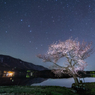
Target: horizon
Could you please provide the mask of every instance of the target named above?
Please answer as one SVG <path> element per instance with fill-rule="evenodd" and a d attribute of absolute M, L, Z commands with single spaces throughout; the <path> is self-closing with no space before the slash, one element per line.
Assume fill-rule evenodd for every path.
<path fill-rule="evenodd" d="M 20 61 L 27 62 L 27 63 L 31 63 L 35 65 L 39 65 L 39 66 L 42 66 L 43 65 L 35 64 L 31 62 L 25 61 L 19 58 L 15 58 L 15 57 L 9 55 L 3 55 L 3 54 L 0 54 L 0 56 L 7 56 L 7 57 L 10 57 L 16 59 L 16 60 L 20 60 Z M 94 70 L 86 70 L 86 71 L 94 71 Z M 53 68 L 54 70 L 57 70 L 56 68 Z M 49 70 L 52 70 L 52 69 L 48 68 Z M 45 68 L 47 68 L 46 66 Z M 44 66 L 43 66 L 44 67 Z M 84 70 L 85 71 L 85 70 Z"/>

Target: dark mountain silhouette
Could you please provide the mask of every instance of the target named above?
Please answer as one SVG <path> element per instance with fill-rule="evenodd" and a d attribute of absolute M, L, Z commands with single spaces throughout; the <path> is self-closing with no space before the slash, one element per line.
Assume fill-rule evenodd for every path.
<path fill-rule="evenodd" d="M 48 69 L 44 67 L 39 65 L 35 65 L 32 63 L 26 62 L 16 58 L 14 58 L 10 56 L 4 55 L 0 55 L 0 70 L 17 70 L 15 69 L 22 70 L 27 70 L 28 69 L 41 71 L 44 70 L 48 70 Z"/>

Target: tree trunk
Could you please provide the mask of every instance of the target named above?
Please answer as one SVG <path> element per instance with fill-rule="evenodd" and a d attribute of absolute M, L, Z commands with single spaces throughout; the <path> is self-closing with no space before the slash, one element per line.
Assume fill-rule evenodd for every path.
<path fill-rule="evenodd" d="M 76 75 L 74 74 L 73 76 L 75 83 L 76 84 L 80 83 L 79 82 Z"/>

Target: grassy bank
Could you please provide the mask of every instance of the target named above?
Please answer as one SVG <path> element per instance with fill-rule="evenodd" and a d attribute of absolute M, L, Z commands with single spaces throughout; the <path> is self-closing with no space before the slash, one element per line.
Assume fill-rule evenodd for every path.
<path fill-rule="evenodd" d="M 79 95 L 77 94 L 76 94 L 69 89 L 64 87 L 54 86 L 0 86 L 0 95 Z"/>
<path fill-rule="evenodd" d="M 85 87 L 89 90 L 85 92 L 87 93 L 85 94 L 90 95 L 95 95 L 95 82 L 90 82 L 92 83 L 85 83 Z"/>
<path fill-rule="evenodd" d="M 85 86 L 82 86 L 82 88 L 81 90 L 81 86 L 75 86 L 79 88 L 76 88 L 78 95 L 95 95 L 95 82 L 89 82 L 87 83 L 88 82 L 81 84 Z M 84 91 L 83 89 L 84 87 L 85 89 Z"/>
<path fill-rule="evenodd" d="M 83 91 L 77 91 L 76 94 L 72 88 L 61 87 L 57 86 L 0 86 L 0 95 L 95 95 L 95 82 L 91 82 L 93 83 L 85 83 L 85 88 L 89 90 Z"/>

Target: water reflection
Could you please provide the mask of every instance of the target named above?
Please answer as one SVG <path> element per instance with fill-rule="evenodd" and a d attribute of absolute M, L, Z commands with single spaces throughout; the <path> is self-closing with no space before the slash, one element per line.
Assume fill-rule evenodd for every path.
<path fill-rule="evenodd" d="M 17 85 L 24 85 L 22 86 L 27 85 L 28 85 L 28 86 L 34 83 L 40 83 L 48 79 L 44 78 L 0 78 L 0 86 L 4 86 Z"/>
<path fill-rule="evenodd" d="M 0 78 L 0 86 L 4 86 L 2 85 L 6 86 L 15 85 L 24 85 L 22 86 L 26 85 L 31 86 L 29 85 L 34 86 L 62 86 L 63 88 L 63 86 L 67 87 L 71 87 L 72 85 L 73 82 L 74 84 L 74 79 L 72 78 L 66 78 L 56 79 L 48 78 L 50 79 L 44 78 Z M 95 76 L 94 78 L 90 77 L 86 77 L 85 79 L 84 77 L 84 81 L 83 78 L 80 78 L 80 80 L 81 80 L 84 82 L 95 82 Z"/>
<path fill-rule="evenodd" d="M 32 86 L 39 86 L 37 85 L 44 86 L 62 86 L 63 88 L 63 86 L 67 87 L 71 87 L 72 83 L 74 83 L 74 82 L 73 78 L 63 78 L 61 79 L 49 79 L 45 81 L 44 81 L 41 83 L 32 84 Z"/>
<path fill-rule="evenodd" d="M 63 79 L 48 79 L 48 80 L 44 81 L 42 83 L 35 83 L 35 84 L 32 84 L 32 86 L 62 86 L 62 87 L 65 86 L 65 87 L 71 87 L 73 82 L 74 83 L 74 79 L 73 78 L 63 78 Z M 82 80 L 83 82 L 95 82 L 95 78 L 91 78 L 91 77 L 90 78 L 84 78 L 84 80 L 83 80 L 83 78 L 80 78 L 80 80 Z M 84 81 L 85 80 L 85 81 Z"/>
<path fill-rule="evenodd" d="M 86 77 L 86 78 L 84 78 L 84 80 L 83 80 L 83 78 L 80 78 L 82 81 L 84 81 L 84 82 L 95 82 L 95 77 Z M 85 80 L 85 81 L 84 81 Z"/>

